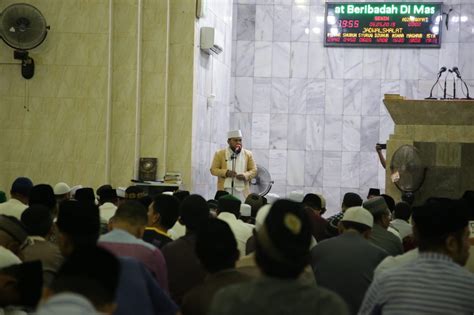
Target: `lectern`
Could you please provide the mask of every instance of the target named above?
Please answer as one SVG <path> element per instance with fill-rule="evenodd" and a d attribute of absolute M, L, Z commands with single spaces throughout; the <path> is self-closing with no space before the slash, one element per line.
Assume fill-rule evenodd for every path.
<path fill-rule="evenodd" d="M 465 190 L 474 190 L 474 100 L 408 100 L 399 95 L 386 94 L 383 101 L 395 124 L 394 133 L 390 135 L 387 145 L 386 192 L 397 200 L 401 200 L 401 193 L 391 180 L 390 164 L 393 153 L 401 146 L 407 144 L 412 145 L 419 149 L 423 162 L 428 168 L 425 181 L 419 191 L 415 193 L 415 204 L 419 204 L 430 196 L 460 198 Z"/>

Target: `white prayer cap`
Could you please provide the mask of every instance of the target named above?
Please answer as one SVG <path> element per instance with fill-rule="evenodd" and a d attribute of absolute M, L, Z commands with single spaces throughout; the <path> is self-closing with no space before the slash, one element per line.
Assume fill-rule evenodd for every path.
<path fill-rule="evenodd" d="M 124 187 L 117 187 L 116 190 L 117 197 L 121 198 L 125 198 L 126 194 L 126 188 Z"/>
<path fill-rule="evenodd" d="M 258 210 L 255 220 L 255 229 L 258 231 L 264 224 L 266 218 L 271 208 L 271 204 L 267 204 L 263 206 Z"/>
<path fill-rule="evenodd" d="M 240 138 L 242 137 L 242 133 L 241 130 L 232 130 L 234 131 L 230 131 L 227 133 L 227 137 L 228 139 L 233 138 Z"/>
<path fill-rule="evenodd" d="M 320 197 L 321 201 L 321 209 L 325 209 L 326 207 L 326 200 L 322 194 L 318 193 L 315 194 Z"/>
<path fill-rule="evenodd" d="M 55 185 L 53 191 L 54 189 L 54 195 L 63 195 L 68 193 L 72 190 L 71 189 L 68 184 L 67 184 L 63 182 L 60 182 Z"/>
<path fill-rule="evenodd" d="M 71 193 L 71 197 L 74 197 L 77 190 L 81 189 L 84 187 L 81 185 L 75 185 L 77 186 L 73 186 L 70 191 Z"/>
<path fill-rule="evenodd" d="M 300 191 L 293 191 L 289 194 L 288 198 L 293 201 L 298 202 L 302 202 L 304 198 L 304 192 Z"/>
<path fill-rule="evenodd" d="M 366 209 L 362 207 L 352 207 L 347 209 L 344 213 L 343 217 L 340 222 L 346 221 L 358 223 L 365 225 L 371 228 L 373 227 L 373 217 L 371 213 Z"/>
<path fill-rule="evenodd" d="M 267 204 L 272 204 L 279 199 L 280 199 L 280 196 L 276 194 L 272 193 L 269 193 L 264 196 L 267 200 Z"/>
<path fill-rule="evenodd" d="M 2 246 L 0 246 L 0 269 L 3 268 L 13 265 L 21 264 L 21 260 L 9 250 L 5 248 Z"/>
<path fill-rule="evenodd" d="M 241 216 L 250 217 L 251 215 L 251 206 L 247 204 L 243 203 L 240 206 L 240 212 Z"/>
<path fill-rule="evenodd" d="M 173 196 L 173 192 L 171 191 L 165 191 L 161 193 L 164 195 L 168 195 Z"/>

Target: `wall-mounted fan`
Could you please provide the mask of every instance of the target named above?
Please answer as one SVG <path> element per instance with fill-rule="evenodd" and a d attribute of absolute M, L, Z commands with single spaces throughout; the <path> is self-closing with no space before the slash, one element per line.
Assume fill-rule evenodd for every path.
<path fill-rule="evenodd" d="M 257 164 L 257 176 L 250 181 L 250 191 L 261 196 L 265 196 L 271 189 L 274 182 L 271 178 L 271 176 L 268 170 L 262 166 Z"/>
<path fill-rule="evenodd" d="M 9 5 L 0 15 L 0 35 L 2 39 L 6 44 L 15 49 L 14 54 L 14 58 L 21 61 L 21 70 L 22 76 L 26 79 L 31 79 L 34 74 L 34 61 L 29 55 L 28 50 L 32 49 L 38 46 L 45 40 L 49 28 L 44 17 L 38 9 L 31 5 L 23 3 Z"/>
<path fill-rule="evenodd" d="M 392 181 L 402 193 L 402 200 L 409 201 L 413 201 L 415 192 L 422 186 L 426 176 L 427 167 L 425 165 L 422 160 L 418 149 L 411 145 L 403 145 L 396 150 L 392 157 L 390 167 L 392 174 Z"/>

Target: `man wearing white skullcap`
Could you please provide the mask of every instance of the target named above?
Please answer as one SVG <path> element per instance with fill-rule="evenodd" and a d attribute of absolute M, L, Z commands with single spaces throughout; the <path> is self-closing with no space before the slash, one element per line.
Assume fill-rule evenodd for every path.
<path fill-rule="evenodd" d="M 249 192 L 249 181 L 257 175 L 257 168 L 252 155 L 251 151 L 242 149 L 242 134 L 240 130 L 228 131 L 227 138 L 228 147 L 217 151 L 214 156 L 210 170 L 211 174 L 218 177 L 217 186 L 217 190 L 225 190 L 244 201 Z"/>

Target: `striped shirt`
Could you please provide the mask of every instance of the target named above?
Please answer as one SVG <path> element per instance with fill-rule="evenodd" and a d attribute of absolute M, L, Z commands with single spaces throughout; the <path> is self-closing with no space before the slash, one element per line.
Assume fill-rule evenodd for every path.
<path fill-rule="evenodd" d="M 115 228 L 112 231 L 105 234 L 100 237 L 98 243 L 99 246 L 108 250 L 117 256 L 122 257 L 132 257 L 144 264 L 152 273 L 163 290 L 167 292 L 168 290 L 168 279 L 166 262 L 162 253 L 158 248 L 142 240 L 123 230 Z"/>
<path fill-rule="evenodd" d="M 413 314 L 472 314 L 474 310 L 474 275 L 457 264 L 448 256 L 436 253 L 420 253 L 418 258 L 406 265 L 394 269 L 388 270 L 375 279 L 366 294 L 359 314 L 402 314 L 406 315 Z"/>

